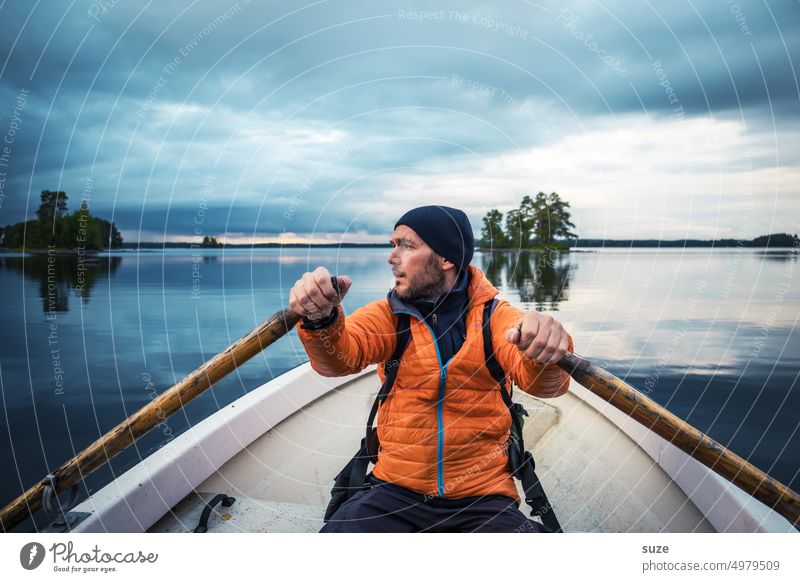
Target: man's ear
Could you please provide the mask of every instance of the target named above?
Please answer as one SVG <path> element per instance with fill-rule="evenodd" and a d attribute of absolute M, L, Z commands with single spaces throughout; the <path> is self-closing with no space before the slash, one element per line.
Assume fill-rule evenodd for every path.
<path fill-rule="evenodd" d="M 443 257 L 440 257 L 442 261 L 441 263 L 441 267 L 443 271 L 445 271 L 456 268 L 456 265 L 447 259 Z"/>

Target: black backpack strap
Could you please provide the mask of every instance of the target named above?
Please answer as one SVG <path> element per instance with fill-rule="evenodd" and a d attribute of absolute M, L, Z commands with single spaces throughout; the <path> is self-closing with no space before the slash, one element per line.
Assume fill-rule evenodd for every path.
<path fill-rule="evenodd" d="M 378 448 L 377 429 L 373 427 L 379 406 L 385 401 L 391 391 L 396 379 L 401 359 L 411 339 L 410 322 L 410 316 L 405 313 L 400 313 L 396 326 L 396 346 L 389 360 L 384 363 L 385 379 L 373 403 L 367 420 L 365 440 L 370 459 L 374 464 L 377 460 Z"/>
<path fill-rule="evenodd" d="M 513 402 L 511 394 L 508 389 L 507 385 L 505 372 L 495 357 L 495 352 L 493 348 L 493 340 L 491 332 L 490 321 L 491 316 L 497 303 L 497 298 L 485 302 L 483 316 L 483 337 L 484 353 L 486 365 L 492 376 L 500 384 L 501 395 L 505 404 L 512 414 L 512 421 L 521 447 L 524 451 L 524 443 L 522 433 L 522 423 L 521 416 L 527 416 L 527 413 L 522 406 Z"/>
<path fill-rule="evenodd" d="M 401 359 L 411 339 L 410 322 L 410 316 L 406 313 L 402 313 L 398 315 L 398 320 L 396 326 L 396 344 L 395 349 L 390 358 L 384 365 L 385 376 L 385 380 L 380 389 L 374 402 L 367 421 L 367 437 L 368 437 L 375 419 L 379 405 L 383 403 L 391 391 L 396 379 Z"/>
<path fill-rule="evenodd" d="M 511 395 L 507 386 L 505 372 L 495 358 L 495 352 L 493 348 L 493 340 L 491 331 L 490 320 L 492 314 L 497 303 L 497 299 L 491 299 L 484 304 L 483 319 L 482 330 L 483 328 L 483 335 L 484 357 L 486 365 L 492 376 L 500 385 L 501 395 L 507 407 L 512 410 L 514 406 Z M 515 424 L 521 437 L 521 427 L 519 424 L 519 419 L 514 415 L 512 415 L 512 420 Z"/>
<path fill-rule="evenodd" d="M 483 335 L 484 353 L 486 365 L 492 376 L 500 385 L 501 395 L 511 415 L 512 423 L 512 428 L 509 440 L 509 459 L 513 475 L 522 481 L 526 501 L 532 510 L 531 515 L 539 516 L 545 526 L 553 532 L 562 532 L 561 527 L 549 502 L 539 479 L 535 472 L 535 462 L 531 453 L 525 450 L 523 435 L 523 416 L 529 415 L 522 405 L 513 401 L 507 385 L 505 372 L 495 358 L 490 323 L 490 319 L 498 300 L 494 298 L 484 303 L 483 318 Z"/>
<path fill-rule="evenodd" d="M 409 314 L 401 313 L 398 317 L 396 328 L 396 346 L 391 356 L 384 365 L 385 379 L 372 405 L 366 425 L 366 433 L 356 454 L 335 479 L 331 501 L 326 512 L 325 521 L 329 519 L 340 505 L 359 490 L 363 489 L 368 467 L 370 462 L 376 463 L 379 445 L 377 435 L 377 430 L 373 426 L 379 407 L 390 393 L 395 382 L 401 359 L 411 339 L 410 318 Z"/>

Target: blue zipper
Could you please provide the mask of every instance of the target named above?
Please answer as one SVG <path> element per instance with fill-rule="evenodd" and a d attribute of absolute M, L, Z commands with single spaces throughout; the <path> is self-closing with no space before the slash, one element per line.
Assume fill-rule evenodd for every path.
<path fill-rule="evenodd" d="M 440 376 L 440 384 L 439 399 L 437 405 L 438 426 L 437 459 L 437 475 L 438 493 L 441 498 L 445 497 L 444 488 L 443 445 L 444 434 L 443 419 L 443 407 L 447 370 L 448 362 L 442 369 Z M 437 356 L 439 355 L 437 344 Z M 439 360 L 441 366 L 441 357 Z M 434 342 L 436 342 L 435 335 Z"/>
<path fill-rule="evenodd" d="M 443 364 L 436 336 L 432 328 L 424 319 L 420 319 L 416 314 L 405 311 L 395 311 L 395 313 L 405 313 L 418 319 L 428 327 L 433 339 L 440 370 L 439 397 L 437 404 L 437 423 L 438 427 L 437 438 L 437 492 L 440 498 L 444 498 L 444 491 L 443 442 L 444 438 L 443 415 L 443 406 L 446 383 L 447 369 L 452 358 L 447 363 Z"/>

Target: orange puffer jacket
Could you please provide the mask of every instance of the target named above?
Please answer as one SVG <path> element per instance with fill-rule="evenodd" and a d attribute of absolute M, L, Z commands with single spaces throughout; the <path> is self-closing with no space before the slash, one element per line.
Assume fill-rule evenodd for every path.
<path fill-rule="evenodd" d="M 502 398 L 499 386 L 485 366 L 482 330 L 483 305 L 498 293 L 479 269 L 470 265 L 469 304 L 466 322 L 467 336 L 462 346 L 449 362 L 441 362 L 432 330 L 418 317 L 411 317 L 411 340 L 403 356 L 392 391 L 379 409 L 377 421 L 380 450 L 373 474 L 378 478 L 427 495 L 451 498 L 498 494 L 519 499 L 508 465 L 507 444 L 511 421 L 509 412 Z M 340 306 L 335 323 L 321 330 L 300 329 L 299 334 L 314 370 L 324 376 L 341 376 L 357 372 L 377 362 L 381 380 L 386 379 L 382 363 L 390 358 L 396 343 L 395 335 L 397 316 L 387 299 L 367 304 L 346 317 Z M 557 366 L 542 366 L 523 356 L 517 348 L 505 340 L 505 332 L 519 323 L 525 313 L 504 301 L 499 301 L 490 321 L 496 359 L 516 386 L 539 398 L 555 397 L 567 392 L 570 376 Z M 568 350 L 574 350 L 571 337 Z"/>

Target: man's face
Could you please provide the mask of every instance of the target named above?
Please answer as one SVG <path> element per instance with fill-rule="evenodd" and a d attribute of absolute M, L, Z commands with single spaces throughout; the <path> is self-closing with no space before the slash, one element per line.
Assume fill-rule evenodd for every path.
<path fill-rule="evenodd" d="M 399 298 L 406 299 L 434 298 L 443 291 L 445 284 L 445 276 L 440 257 L 409 227 L 405 225 L 399 225 L 395 230 L 390 240 L 393 249 L 388 258 L 388 262 L 392 267 L 392 272 L 395 278 L 395 289 Z"/>

